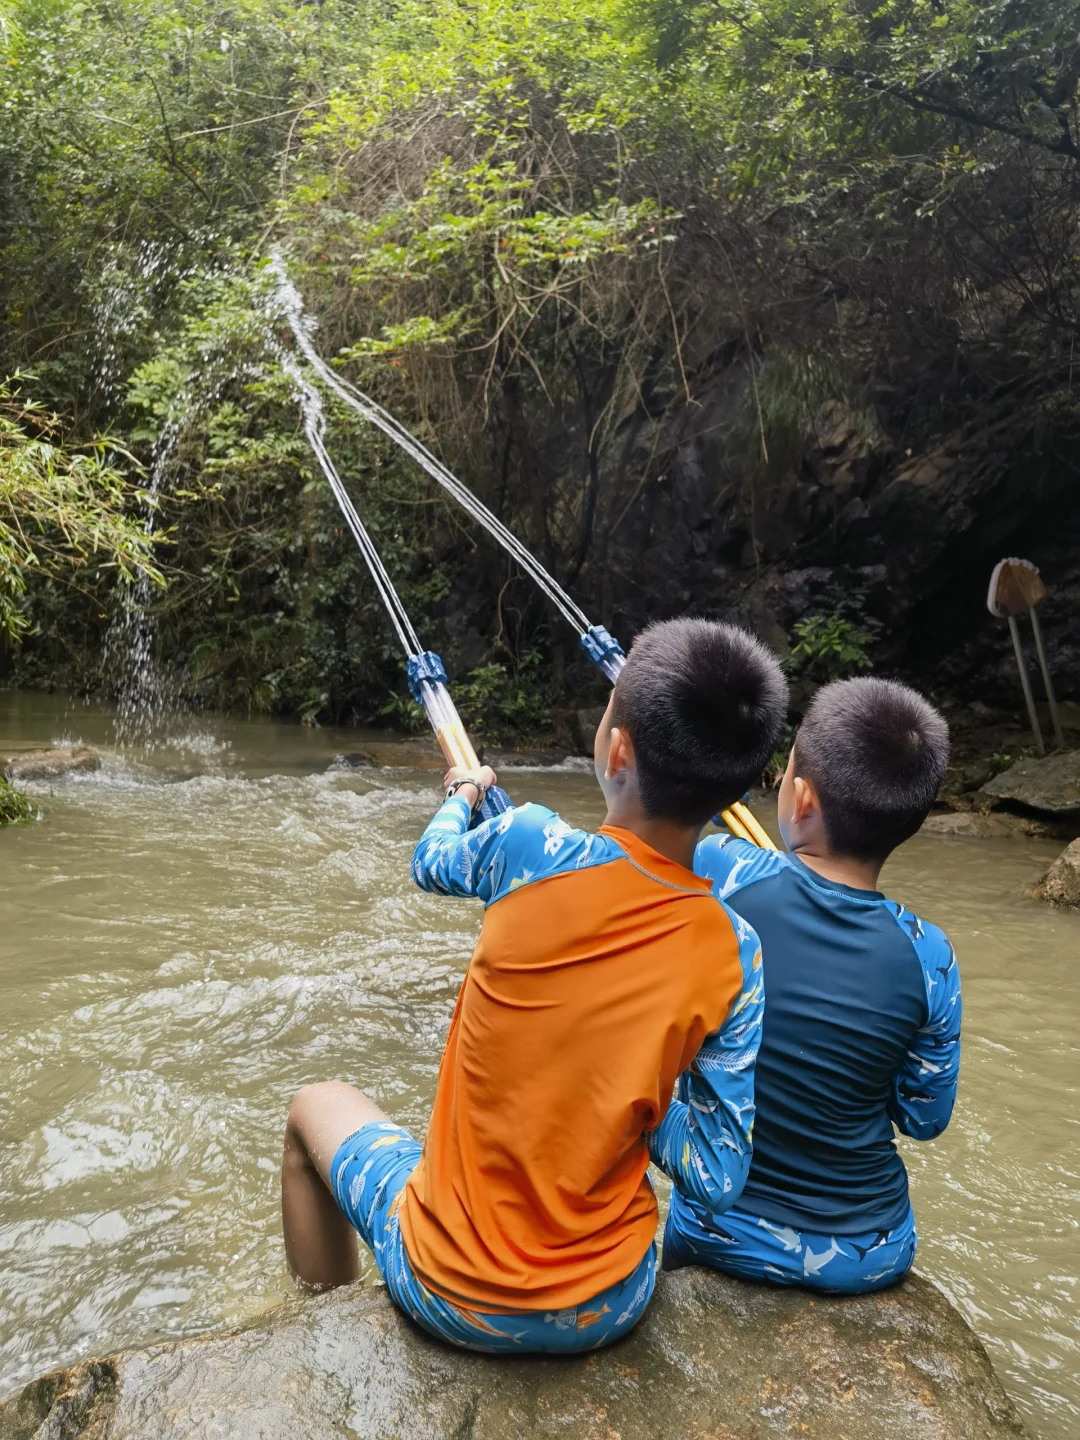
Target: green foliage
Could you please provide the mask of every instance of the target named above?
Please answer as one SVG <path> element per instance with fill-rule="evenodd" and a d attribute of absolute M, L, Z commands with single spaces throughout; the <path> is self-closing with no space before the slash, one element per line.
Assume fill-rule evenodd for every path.
<path fill-rule="evenodd" d="M 152 557 L 152 543 L 143 523 L 130 512 L 141 496 L 110 461 L 110 447 L 101 439 L 77 451 L 60 444 L 58 418 L 20 395 L 18 375 L 12 380 L 0 380 L 0 634 L 15 640 L 31 623 L 23 606 L 29 577 L 68 585 L 85 596 L 111 574 L 128 584 L 141 574 L 160 582 Z"/>
<path fill-rule="evenodd" d="M 885 8 L 816 0 L 681 4 L 666 0 L 144 0 L 0 0 L 0 271 L 0 374 L 33 371 L 0 439 L 0 474 L 21 474 L 0 521 L 0 628 L 31 627 L 16 673 L 43 683 L 109 684 L 100 659 L 119 582 L 160 565 L 166 584 L 151 600 L 158 647 L 195 702 L 304 717 L 415 720 L 401 694 L 401 664 L 366 575 L 307 449 L 278 349 L 291 343 L 268 306 L 267 252 L 280 247 L 318 325 L 319 348 L 435 451 L 597 611 L 613 605 L 612 538 L 658 528 L 662 453 L 704 394 L 731 393 L 731 420 L 706 468 L 735 555 L 749 536 L 754 561 L 771 560 L 769 514 L 780 513 L 816 427 L 839 406 L 864 443 L 904 448 L 941 434 L 958 400 L 1040 388 L 1047 429 L 1073 418 L 1071 338 L 1080 319 L 1080 226 L 1075 203 L 1080 46 L 1072 1 L 898 0 Z M 560 697 L 559 631 L 528 583 L 465 524 L 386 440 L 328 402 L 329 445 L 427 642 L 470 673 L 459 691 L 472 718 L 503 734 L 528 732 Z M 862 669 L 872 638 L 857 616 L 825 610 L 797 632 L 793 663 L 809 678 Z M 129 474 L 157 481 L 157 530 L 168 542 L 151 561 Z"/>
<path fill-rule="evenodd" d="M 27 823 L 40 818 L 40 812 L 30 799 L 11 785 L 4 777 L 0 774 L 0 827 L 15 824 Z"/>
<path fill-rule="evenodd" d="M 550 710 L 536 676 L 541 656 L 535 650 L 525 652 L 514 672 L 500 663 L 488 663 L 474 668 L 452 691 L 466 726 L 479 742 L 520 741 L 545 730 L 550 724 Z"/>
<path fill-rule="evenodd" d="M 873 668 L 868 648 L 876 638 L 872 630 L 837 610 L 811 612 L 793 626 L 794 643 L 785 663 L 789 673 L 821 683 L 848 678 L 855 673 Z"/>

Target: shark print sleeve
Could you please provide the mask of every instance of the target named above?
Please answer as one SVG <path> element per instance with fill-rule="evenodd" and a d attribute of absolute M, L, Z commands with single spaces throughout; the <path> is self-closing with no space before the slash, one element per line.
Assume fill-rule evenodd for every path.
<path fill-rule="evenodd" d="M 761 849 L 751 843 L 722 832 L 708 835 L 696 847 L 693 869 L 696 874 L 711 881 L 714 893 L 722 902 L 751 882 L 764 879 L 780 871 L 787 863 L 786 856 L 781 852 Z"/>
<path fill-rule="evenodd" d="M 413 879 L 421 889 L 443 895 L 480 898 L 487 906 L 522 885 L 571 869 L 606 862 L 623 852 L 609 838 L 572 828 L 555 813 L 540 805 L 528 804 L 508 810 L 470 830 L 471 810 L 465 799 L 455 796 L 446 801 L 430 822 L 415 849 L 411 866 Z"/>
<path fill-rule="evenodd" d="M 764 1003 L 762 959 L 757 934 L 743 919 L 724 906 L 738 938 L 743 983 L 720 1030 L 706 1037 L 697 1055 L 679 1081 L 678 1094 L 659 1127 L 646 1135 L 651 1159 L 674 1181 L 682 1192 L 716 1215 L 736 1203 L 745 1183 L 751 1160 L 754 1114 L 754 1067 L 760 1043 Z"/>
<path fill-rule="evenodd" d="M 927 1020 L 913 1036 L 904 1059 L 893 1080 L 892 1094 L 887 1107 L 889 1117 L 902 1133 L 917 1140 L 932 1140 L 949 1124 L 956 1096 L 959 1067 L 962 1008 L 959 973 L 955 952 L 944 933 L 893 901 L 888 906 L 910 939 L 921 965 L 927 998 Z"/>

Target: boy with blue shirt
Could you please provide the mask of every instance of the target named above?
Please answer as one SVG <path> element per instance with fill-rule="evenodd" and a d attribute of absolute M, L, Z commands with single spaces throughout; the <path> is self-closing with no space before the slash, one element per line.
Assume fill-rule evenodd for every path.
<path fill-rule="evenodd" d="M 896 1282 L 913 1263 L 917 1240 L 905 1166 L 896 1148 L 893 1126 L 912 1139 L 929 1140 L 943 1132 L 954 1108 L 960 1052 L 961 1001 L 956 956 L 942 931 L 876 890 L 880 870 L 889 853 L 918 830 L 932 804 L 948 761 L 948 726 L 918 693 L 895 682 L 863 678 L 828 685 L 817 693 L 798 732 L 779 792 L 779 824 L 789 853 L 766 852 L 726 835 L 710 835 L 697 846 L 695 871 L 713 882 L 714 893 L 758 932 L 764 959 L 766 1006 L 756 1073 L 756 1119 L 750 1172 L 737 1205 L 718 1216 L 675 1183 L 665 1237 L 664 1266 L 706 1264 L 744 1278 L 852 1294 L 879 1289 Z"/>

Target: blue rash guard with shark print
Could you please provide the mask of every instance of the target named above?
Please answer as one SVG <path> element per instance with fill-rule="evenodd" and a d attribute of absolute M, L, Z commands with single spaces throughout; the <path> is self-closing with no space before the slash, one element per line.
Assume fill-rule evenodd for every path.
<path fill-rule="evenodd" d="M 907 1174 L 895 1144 L 893 1127 L 920 1141 L 936 1137 L 948 1124 L 955 1100 L 960 1053 L 961 1001 L 956 955 L 943 932 L 880 893 L 856 889 L 823 879 L 791 854 L 760 850 L 745 842 L 717 833 L 698 844 L 694 871 L 712 881 L 715 895 L 754 928 L 762 946 L 765 999 L 763 1030 L 756 1070 L 756 1116 L 751 1167 L 738 1207 L 740 1213 L 784 1227 L 837 1236 L 885 1233 L 906 1225 L 910 1213 Z"/>

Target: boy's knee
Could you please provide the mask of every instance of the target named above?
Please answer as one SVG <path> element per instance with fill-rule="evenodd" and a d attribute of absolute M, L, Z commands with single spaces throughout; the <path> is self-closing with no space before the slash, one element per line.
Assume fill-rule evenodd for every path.
<path fill-rule="evenodd" d="M 368 1096 L 356 1087 L 345 1082 L 332 1081 L 308 1084 L 297 1092 L 289 1108 L 285 1129 L 284 1144 L 286 1165 L 292 1159 L 301 1163 L 309 1160 L 319 1170 L 325 1167 L 342 1141 L 368 1123 L 387 1118 Z"/>
<path fill-rule="evenodd" d="M 291 1103 L 288 1114 L 290 1123 L 312 1114 L 316 1114 L 352 1097 L 360 1097 L 366 1099 L 358 1089 L 346 1082 L 328 1081 L 307 1084 L 297 1091 Z"/>

